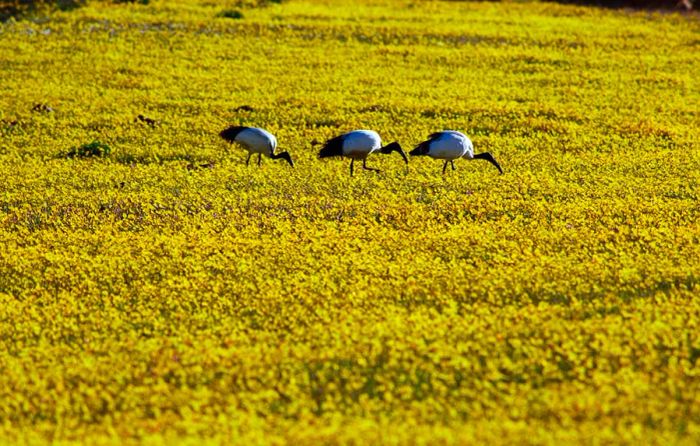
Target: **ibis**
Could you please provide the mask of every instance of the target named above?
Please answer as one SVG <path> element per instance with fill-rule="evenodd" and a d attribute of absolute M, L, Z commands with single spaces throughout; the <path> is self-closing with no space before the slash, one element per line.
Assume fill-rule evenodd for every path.
<path fill-rule="evenodd" d="M 277 147 L 277 141 L 275 136 L 264 129 L 252 127 L 232 126 L 220 131 L 219 136 L 232 144 L 235 142 L 239 144 L 248 151 L 248 156 L 246 160 L 246 166 L 248 166 L 250 159 L 253 154 L 258 154 L 257 163 L 260 167 L 262 155 L 275 159 L 283 159 L 287 161 L 290 166 L 294 167 L 294 163 L 289 153 L 285 151 L 275 154 L 275 150 Z"/>
<path fill-rule="evenodd" d="M 461 132 L 455 131 L 443 131 L 431 134 L 426 141 L 420 142 L 410 153 L 411 156 L 428 156 L 432 158 L 445 160 L 442 171 L 444 175 L 448 164 L 451 164 L 452 170 L 455 170 L 454 161 L 459 158 L 474 159 L 482 159 L 486 160 L 495 166 L 502 175 L 503 171 L 499 164 L 489 152 L 475 154 L 471 140 Z"/>
<path fill-rule="evenodd" d="M 389 154 L 395 151 L 399 153 L 408 165 L 408 159 L 406 154 L 398 142 L 394 142 L 382 147 L 382 142 L 380 137 L 377 132 L 369 130 L 356 130 L 338 136 L 327 141 L 319 153 L 319 158 L 334 157 L 341 156 L 351 158 L 350 169 L 350 175 L 353 176 L 355 160 L 363 160 L 362 169 L 379 172 L 379 169 L 368 167 L 366 164 L 366 160 L 369 154 L 376 152 L 384 154 Z"/>

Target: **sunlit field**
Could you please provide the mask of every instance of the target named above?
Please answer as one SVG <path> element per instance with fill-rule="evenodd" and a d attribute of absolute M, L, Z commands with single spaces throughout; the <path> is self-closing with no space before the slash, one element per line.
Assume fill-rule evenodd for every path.
<path fill-rule="evenodd" d="M 601 9 L 536 2 L 356 1 L 291 0 L 277 3 L 152 0 L 149 4 L 90 3 L 72 11 L 41 12 L 0 26 L 0 444 L 487 444 L 699 444 L 700 433 L 700 23 L 697 14 Z M 436 130 L 455 129 L 470 135 L 477 152 L 490 151 L 503 167 L 503 175 L 484 160 L 459 160 L 442 175 L 442 161 L 412 156 L 407 167 L 399 155 L 370 155 L 366 164 L 382 171 L 348 170 L 350 159 L 317 159 L 325 140 L 353 129 L 371 129 L 408 151 Z M 229 125 L 262 127 L 273 133 L 296 166 L 264 157 L 259 168 L 241 147 L 224 142 L 217 134 Z"/>

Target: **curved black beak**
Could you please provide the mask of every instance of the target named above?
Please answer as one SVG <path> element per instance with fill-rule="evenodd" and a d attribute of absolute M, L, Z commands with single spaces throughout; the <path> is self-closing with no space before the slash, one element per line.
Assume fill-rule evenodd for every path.
<path fill-rule="evenodd" d="M 380 149 L 380 152 L 384 154 L 389 154 L 393 152 L 398 152 L 401 156 L 407 165 L 408 163 L 408 158 L 405 152 L 401 146 L 398 142 L 393 142 L 385 146 Z"/>
<path fill-rule="evenodd" d="M 472 157 L 475 159 L 483 159 L 488 161 L 492 164 L 499 170 L 500 174 L 503 174 L 503 171 L 500 165 L 494 158 L 491 153 L 487 152 L 483 152 L 485 153 L 476 154 Z"/>
<path fill-rule="evenodd" d="M 289 153 L 285 151 L 278 154 L 273 154 L 272 157 L 274 159 L 281 159 L 279 158 L 286 160 L 291 167 L 294 167 L 294 163 Z"/>

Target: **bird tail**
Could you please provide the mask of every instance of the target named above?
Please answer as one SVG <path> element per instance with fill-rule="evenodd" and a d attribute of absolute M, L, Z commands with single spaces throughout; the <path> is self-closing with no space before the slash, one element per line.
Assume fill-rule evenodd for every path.
<path fill-rule="evenodd" d="M 423 156 L 428 154 L 429 150 L 430 141 L 428 140 L 429 141 L 424 141 L 418 144 L 409 154 L 409 155 L 414 156 Z"/>
<path fill-rule="evenodd" d="M 229 142 L 234 142 L 237 135 L 242 131 L 247 129 L 247 127 L 237 126 L 232 126 L 222 130 L 218 135 L 223 139 Z"/>
<path fill-rule="evenodd" d="M 326 142 L 323 147 L 319 152 L 319 157 L 322 158 L 338 156 L 342 156 L 343 154 L 342 150 L 343 144 L 343 137 L 339 136 L 331 139 Z"/>

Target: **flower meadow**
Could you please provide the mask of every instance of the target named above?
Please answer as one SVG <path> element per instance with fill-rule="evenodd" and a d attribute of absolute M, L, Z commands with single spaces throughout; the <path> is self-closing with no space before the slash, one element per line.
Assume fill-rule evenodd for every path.
<path fill-rule="evenodd" d="M 45 11 L 0 23 L 0 443 L 9 444 L 660 444 L 697 444 L 700 440 L 700 106 L 700 23 L 698 15 L 594 8 L 543 2 L 351 1 L 295 0 L 272 2 L 151 1 L 130 4 L 93 1 L 70 11 Z M 385 142 L 398 141 L 408 150 L 437 130 L 456 129 L 470 135 L 477 152 L 491 151 L 503 167 L 504 175 L 483 161 L 458 160 L 454 171 L 431 159 L 373 155 L 367 161 L 381 173 L 359 170 L 350 178 L 347 160 L 317 158 L 324 140 L 361 127 L 378 131 Z M 295 167 L 268 159 L 245 166 L 246 152 L 219 139 L 218 133 L 231 124 L 267 128 L 294 158 Z"/>

